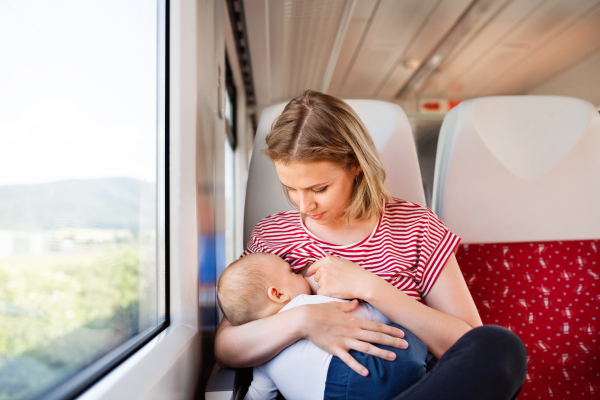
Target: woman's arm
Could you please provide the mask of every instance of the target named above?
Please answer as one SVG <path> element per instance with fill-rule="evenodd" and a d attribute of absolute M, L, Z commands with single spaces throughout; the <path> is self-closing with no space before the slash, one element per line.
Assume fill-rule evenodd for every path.
<path fill-rule="evenodd" d="M 320 286 L 318 293 L 335 297 L 364 299 L 395 323 L 408 329 L 428 345 L 430 352 L 437 358 L 441 357 L 461 336 L 474 327 L 481 325 L 481 320 L 459 269 L 455 256 L 451 254 L 434 285 L 425 299 L 427 306 L 411 298 L 378 276 L 349 261 L 333 257 L 328 257 L 318 261 L 309 268 L 307 275 L 315 274 L 315 278 Z"/>
<path fill-rule="evenodd" d="M 406 341 L 399 339 L 405 335 L 402 331 L 384 324 L 362 320 L 347 314 L 358 306 L 358 301 L 341 303 L 335 302 L 302 306 L 239 326 L 233 326 L 224 318 L 218 329 L 215 344 L 215 354 L 220 367 L 249 367 L 263 363 L 271 359 L 284 349 L 298 340 L 305 338 L 324 350 L 339 357 L 355 371 L 360 374 L 367 375 L 368 371 L 347 353 L 352 349 L 383 358 L 394 359 L 395 354 L 372 345 L 370 343 L 382 344 L 399 348 L 407 348 Z"/>
<path fill-rule="evenodd" d="M 271 359 L 284 349 L 303 337 L 300 327 L 296 323 L 300 316 L 296 317 L 299 307 L 288 312 L 281 313 L 238 326 L 232 326 L 224 316 L 217 330 L 215 341 L 215 356 L 220 367 L 246 368 L 261 364 Z"/>
<path fill-rule="evenodd" d="M 461 319 L 473 328 L 481 326 L 482 322 L 471 295 L 465 282 L 454 254 L 452 254 L 447 261 L 434 285 L 428 294 L 424 299 L 426 304 L 430 307 L 441 312 Z"/>
<path fill-rule="evenodd" d="M 384 280 L 380 278 L 367 293 L 365 300 L 367 301 L 391 320 L 409 330 L 427 344 L 431 353 L 438 359 L 461 337 L 472 328 L 482 325 L 481 320 L 459 269 L 455 256 L 452 254 L 449 258 L 430 292 L 424 299 L 427 306 L 411 298 Z"/>

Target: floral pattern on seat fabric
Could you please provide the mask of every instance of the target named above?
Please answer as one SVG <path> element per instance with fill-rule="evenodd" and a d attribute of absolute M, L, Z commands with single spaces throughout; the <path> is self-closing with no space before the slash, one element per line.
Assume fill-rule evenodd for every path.
<path fill-rule="evenodd" d="M 528 362 L 526 381 L 518 399 L 600 399 L 600 240 L 527 243 L 471 244 L 461 245 L 457 253 L 457 259 L 484 324 L 493 324 L 503 326 L 516 333 L 527 346 Z"/>

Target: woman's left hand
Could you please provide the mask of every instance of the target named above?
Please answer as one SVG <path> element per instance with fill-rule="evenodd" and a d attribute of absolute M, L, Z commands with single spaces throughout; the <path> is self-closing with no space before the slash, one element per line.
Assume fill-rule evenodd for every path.
<path fill-rule="evenodd" d="M 314 274 L 314 279 L 318 283 L 319 287 L 317 294 L 329 296 L 344 299 L 364 298 L 363 292 L 369 287 L 373 278 L 377 278 L 377 276 L 365 270 L 360 266 L 348 260 L 336 257 L 330 255 L 315 262 L 307 269 L 306 274 L 307 277 Z"/>

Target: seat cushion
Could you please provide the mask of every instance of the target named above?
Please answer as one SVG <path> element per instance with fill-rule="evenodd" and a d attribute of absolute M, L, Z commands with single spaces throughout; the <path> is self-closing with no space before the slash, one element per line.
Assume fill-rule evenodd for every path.
<path fill-rule="evenodd" d="M 570 398 L 600 398 L 600 348 L 599 344 L 600 324 L 600 240 L 482 244 L 461 245 L 457 253 L 457 259 L 484 324 L 494 324 L 506 327 L 516 333 L 525 343 L 528 355 L 528 371 L 525 384 L 519 398 L 523 399 Z"/>

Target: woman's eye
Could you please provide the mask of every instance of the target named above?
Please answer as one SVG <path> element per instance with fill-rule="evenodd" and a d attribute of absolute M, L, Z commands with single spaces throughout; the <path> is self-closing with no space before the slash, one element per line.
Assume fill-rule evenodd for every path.
<path fill-rule="evenodd" d="M 290 187 L 285 186 L 285 189 L 289 192 L 291 192 L 295 190 L 296 189 L 294 189 Z"/>
<path fill-rule="evenodd" d="M 325 192 L 325 190 L 329 187 L 327 186 L 326 186 L 322 188 L 317 190 L 318 189 L 313 189 L 313 192 L 316 193 L 321 193 Z"/>

